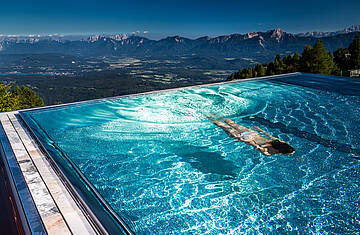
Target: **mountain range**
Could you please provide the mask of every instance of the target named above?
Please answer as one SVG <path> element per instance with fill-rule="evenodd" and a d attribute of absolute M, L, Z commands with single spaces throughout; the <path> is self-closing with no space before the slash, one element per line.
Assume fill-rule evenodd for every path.
<path fill-rule="evenodd" d="M 260 62 L 266 62 L 273 59 L 276 54 L 287 55 L 297 51 L 301 52 L 306 44 L 312 45 L 320 38 L 324 41 L 324 45 L 331 51 L 333 51 L 340 47 L 347 47 L 351 42 L 360 30 L 360 25 L 354 25 L 352 27 L 334 32 L 312 32 L 296 34 L 288 33 L 278 28 L 264 32 L 253 32 L 245 34 L 234 34 L 215 37 L 202 37 L 195 39 L 191 39 L 179 36 L 168 37 L 160 40 L 152 40 L 147 38 L 134 35 L 129 36 L 124 34 L 108 35 L 94 35 L 87 38 L 78 38 L 74 37 L 57 35 L 41 36 L 37 35 L 23 36 L 0 36 L 0 54 L 27 54 L 50 53 L 57 53 L 80 56 L 125 56 L 138 57 L 151 56 L 162 57 L 185 56 L 203 56 L 221 58 L 248 58 Z"/>
<path fill-rule="evenodd" d="M 352 26 L 338 31 L 332 32 L 315 32 L 317 31 L 311 32 L 301 33 L 297 34 L 297 36 L 308 37 L 315 37 L 319 38 L 326 37 L 334 36 L 342 34 L 352 33 L 356 32 L 360 32 L 360 25 L 354 25 Z"/>

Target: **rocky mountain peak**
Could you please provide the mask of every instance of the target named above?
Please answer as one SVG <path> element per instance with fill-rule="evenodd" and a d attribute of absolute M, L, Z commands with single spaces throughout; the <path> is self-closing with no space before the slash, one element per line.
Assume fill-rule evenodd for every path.
<path fill-rule="evenodd" d="M 272 29 L 272 33 L 270 37 L 273 38 L 274 38 L 278 41 L 282 38 L 285 33 L 282 29 L 278 28 L 277 28 L 273 30 Z"/>
<path fill-rule="evenodd" d="M 184 42 L 185 39 L 182 37 L 177 35 L 175 36 L 171 36 L 170 38 L 170 36 L 164 39 L 167 41 L 174 41 L 178 43 L 183 42 Z"/>

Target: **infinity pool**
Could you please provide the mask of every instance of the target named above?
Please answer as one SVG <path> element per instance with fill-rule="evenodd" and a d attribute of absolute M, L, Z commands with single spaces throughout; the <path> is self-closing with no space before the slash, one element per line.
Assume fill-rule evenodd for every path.
<path fill-rule="evenodd" d="M 294 74 L 274 78 L 199 87 L 135 96 L 115 98 L 23 112 L 22 116 L 57 163 L 66 165 L 66 159 L 70 159 L 107 203 L 135 234 L 190 233 L 232 234 L 237 233 L 273 233 L 297 231 L 303 233 L 358 233 L 360 224 L 360 80 L 302 74 Z M 252 147 L 241 142 L 236 142 L 204 116 L 214 112 L 247 127 L 258 126 L 268 133 L 289 143 L 296 151 L 293 156 L 275 155 L 266 157 Z"/>

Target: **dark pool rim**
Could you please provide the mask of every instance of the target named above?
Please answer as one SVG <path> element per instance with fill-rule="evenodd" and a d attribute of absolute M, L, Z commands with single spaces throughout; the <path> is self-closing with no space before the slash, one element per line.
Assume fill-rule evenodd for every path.
<path fill-rule="evenodd" d="M 97 212 L 90 208 L 89 201 L 82 198 L 80 194 L 74 186 L 74 182 L 71 182 L 61 169 L 59 165 L 48 151 L 34 132 L 30 126 L 34 126 L 33 122 L 38 126 L 35 121 L 28 117 L 28 112 L 51 109 L 56 110 L 57 108 L 72 107 L 85 104 L 93 104 L 125 98 L 133 97 L 166 92 L 189 89 L 236 83 L 263 80 L 272 80 L 284 77 L 290 77 L 302 75 L 311 77 L 339 79 L 342 80 L 347 79 L 355 81 L 360 81 L 360 79 L 344 77 L 313 74 L 299 72 L 290 73 L 277 75 L 260 77 L 214 83 L 190 86 L 145 92 L 97 99 L 75 102 L 63 104 L 19 110 L 19 116 L 24 125 L 37 143 L 38 145 L 46 156 L 50 163 L 57 173 L 59 177 L 63 182 L 92 223 L 95 228 L 101 233 L 107 233 L 106 224 L 103 223 L 103 218 L 97 214 Z M 116 221 L 120 226 L 124 233 L 128 234 L 132 234 L 134 233 L 130 227 L 126 223 L 112 208 L 104 198 L 99 194 L 95 188 L 79 170 L 75 163 L 69 158 L 59 149 L 57 150 L 62 153 L 84 185 L 83 186 L 88 187 L 95 198 L 104 208 L 110 217 Z M 44 134 L 48 134 L 43 130 Z"/>

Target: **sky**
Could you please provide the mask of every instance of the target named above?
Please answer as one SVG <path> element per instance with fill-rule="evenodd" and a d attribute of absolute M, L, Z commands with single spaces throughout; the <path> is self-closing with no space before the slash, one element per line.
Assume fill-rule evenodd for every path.
<path fill-rule="evenodd" d="M 134 32 L 153 39 L 169 36 L 179 35 L 192 38 L 203 36 L 215 36 L 236 33 L 243 33 L 281 28 L 288 32 L 294 33 L 312 31 L 335 31 L 356 24 L 360 24 L 360 0 L 323 0 L 281 1 L 249 0 L 245 1 L 239 0 L 206 0 L 113 0 L 7 0 L 0 3 L 0 35 L 59 34 L 99 34 L 130 33 Z"/>

